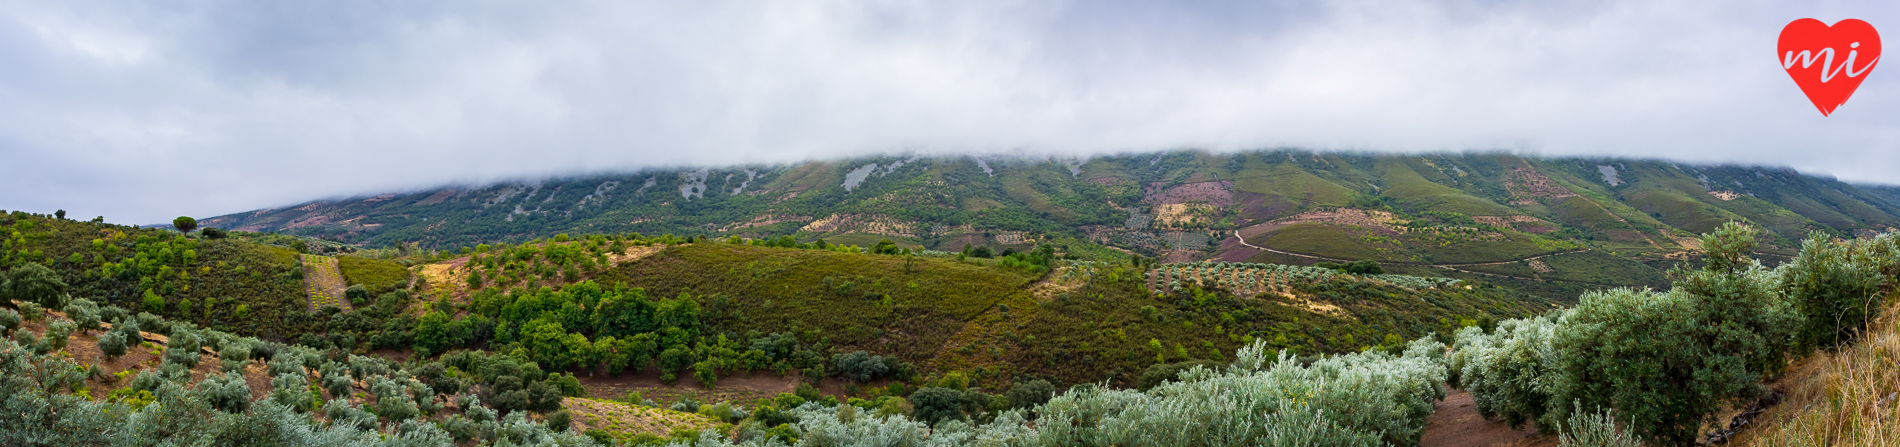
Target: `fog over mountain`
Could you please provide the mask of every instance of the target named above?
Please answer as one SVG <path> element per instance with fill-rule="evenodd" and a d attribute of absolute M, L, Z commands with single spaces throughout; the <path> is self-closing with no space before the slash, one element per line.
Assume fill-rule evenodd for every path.
<path fill-rule="evenodd" d="M 180 214 L 208 216 L 334 197 L 428 188 L 436 185 L 668 166 L 778 163 L 890 153 L 1100 154 L 1192 148 L 1220 151 L 1280 147 L 1372 151 L 1504 150 L 1530 154 L 1658 157 L 1695 162 L 1781 165 L 1856 182 L 1900 183 L 1900 130 L 1889 121 L 1900 109 L 1900 90 L 1880 68 L 1833 117 L 1822 117 L 1771 58 L 1776 35 L 1789 20 L 1859 18 L 1880 27 L 1900 23 L 1900 7 L 1846 2 L 1396 2 L 881 2 L 877 3 L 637 2 L 251 2 L 209 1 L 161 5 L 125 1 L 7 2 L 0 18 L 0 181 L 0 208 L 104 216 L 119 222 L 162 222 Z"/>

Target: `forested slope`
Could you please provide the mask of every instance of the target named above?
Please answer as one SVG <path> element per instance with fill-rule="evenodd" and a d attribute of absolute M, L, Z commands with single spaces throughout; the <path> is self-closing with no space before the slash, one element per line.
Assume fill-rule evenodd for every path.
<path fill-rule="evenodd" d="M 878 157 L 781 165 L 656 170 L 457 187 L 308 203 L 205 219 L 206 225 L 240 230 L 301 235 L 372 247 L 412 244 L 421 249 L 451 250 L 486 243 L 517 243 L 561 234 L 663 234 L 761 238 L 791 235 L 799 242 L 867 245 L 888 238 L 901 246 L 960 252 L 966 245 L 1023 251 L 1048 242 L 1092 260 L 1108 261 L 1134 254 L 1171 263 L 1210 260 L 1311 264 L 1320 261 L 1369 259 L 1407 265 L 1495 264 L 1487 272 L 1531 281 L 1564 282 L 1563 290 L 1609 285 L 1652 286 L 1667 265 L 1700 256 L 1695 236 L 1728 221 L 1748 222 L 1767 230 L 1759 250 L 1767 255 L 1787 257 L 1808 231 L 1862 237 L 1900 224 L 1900 202 L 1884 187 L 1854 185 L 1780 168 L 1698 165 L 1652 160 L 1521 157 L 1507 154 L 1359 154 L 1282 150 L 1220 154 L 1186 151 L 1077 158 L 991 157 Z M 1559 265 L 1527 259 L 1579 250 L 1596 253 Z M 1575 294 L 1548 294 L 1545 299 L 1573 299 Z"/>

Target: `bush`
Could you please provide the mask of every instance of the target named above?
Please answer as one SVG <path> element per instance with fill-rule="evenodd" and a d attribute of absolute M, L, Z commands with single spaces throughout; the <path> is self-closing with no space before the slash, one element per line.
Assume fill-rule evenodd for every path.
<path fill-rule="evenodd" d="M 1551 317 L 1503 322 L 1491 336 L 1470 328 L 1460 331 L 1452 363 L 1460 368 L 1459 380 L 1472 392 L 1481 412 L 1496 412 L 1514 424 L 1533 419 L 1547 433 L 1579 408 L 1613 408 L 1632 432 L 1665 445 L 1693 443 L 1700 426 L 1714 419 L 1714 410 L 1761 394 L 1760 378 L 1779 372 L 1802 321 L 1789 299 L 1776 291 L 1780 277 L 1750 259 L 1758 231 L 1732 222 L 1703 239 L 1708 262 L 1703 270 L 1673 270 L 1674 288 L 1667 292 L 1621 289 L 1585 294 L 1574 308 Z"/>
<path fill-rule="evenodd" d="M 293 373 L 276 375 L 272 380 L 272 391 L 269 398 L 272 402 L 301 412 L 308 411 L 314 407 L 313 398 L 309 389 L 309 385 L 304 375 Z"/>
<path fill-rule="evenodd" d="M 198 393 L 204 396 L 205 401 L 214 408 L 229 413 L 240 413 L 248 409 L 251 399 L 251 393 L 242 376 L 234 373 L 208 375 L 198 386 Z"/>
<path fill-rule="evenodd" d="M 1476 409 L 1486 418 L 1501 417 L 1513 428 L 1521 428 L 1525 422 L 1536 422 L 1539 429 L 1549 433 L 1557 424 L 1545 417 L 1557 377 L 1549 370 L 1554 361 L 1550 340 L 1558 324 L 1554 316 L 1500 321 L 1493 334 L 1486 335 L 1481 328 L 1467 327 L 1457 332 L 1449 365 L 1458 373 L 1460 385 L 1473 396 Z"/>
<path fill-rule="evenodd" d="M 1023 409 L 1041 405 L 1045 403 L 1053 397 L 1056 388 L 1046 380 L 1038 379 L 1025 382 L 1013 384 L 1006 394 L 1010 402 L 1010 409 Z"/>
<path fill-rule="evenodd" d="M 368 289 L 360 284 L 348 286 L 345 292 L 345 296 L 353 306 L 362 306 L 368 304 L 371 295 Z"/>
<path fill-rule="evenodd" d="M 1793 300 L 1805 315 L 1806 321 L 1799 334 L 1799 340 L 1805 348 L 1833 349 L 1850 342 L 1858 334 L 1865 331 L 1868 320 L 1880 307 L 1880 291 L 1888 282 L 1900 251 L 1893 234 L 1885 234 L 1873 239 L 1837 243 L 1823 233 L 1815 232 L 1803 244 L 1803 248 L 1795 259 L 1781 267 L 1779 289 Z"/>
<path fill-rule="evenodd" d="M 21 314 L 11 309 L 0 308 L 0 334 L 5 334 L 9 333 L 14 329 L 21 327 L 23 320 Z"/>
<path fill-rule="evenodd" d="M 35 352 L 41 354 L 61 351 L 68 345 L 70 334 L 76 330 L 76 326 L 72 323 L 68 321 L 58 321 L 48 325 L 47 330 L 44 337 L 35 348 Z"/>
<path fill-rule="evenodd" d="M 881 377 L 889 373 L 890 369 L 883 357 L 870 355 L 865 351 L 860 350 L 848 353 L 834 355 L 834 363 L 842 375 L 851 380 L 862 382 Z"/>
<path fill-rule="evenodd" d="M 41 306 L 33 302 L 24 302 L 19 305 L 19 311 L 26 322 L 36 322 L 44 320 L 45 314 Z"/>
<path fill-rule="evenodd" d="M 98 307 L 92 300 L 78 299 L 69 304 L 63 309 L 69 319 L 77 325 L 79 330 L 84 331 L 99 330 L 101 321 Z"/>
<path fill-rule="evenodd" d="M 127 352 L 128 348 L 125 336 L 121 332 L 113 331 L 102 334 L 98 339 L 98 346 L 105 358 L 110 359 L 115 359 L 122 356 Z"/>
<path fill-rule="evenodd" d="M 1574 407 L 1572 414 L 1565 425 L 1565 429 L 1560 436 L 1560 447 L 1641 447 L 1642 439 L 1627 433 L 1617 427 L 1609 411 L 1584 412 L 1580 403 L 1573 403 Z"/>
<path fill-rule="evenodd" d="M 1212 369 L 1223 368 L 1226 364 L 1210 360 L 1191 360 L 1170 364 L 1159 364 L 1148 366 L 1136 381 L 1136 389 L 1145 391 L 1168 381 L 1175 380 L 1181 372 L 1187 371 L 1197 366 Z"/>
<path fill-rule="evenodd" d="M 546 425 L 549 430 L 558 432 L 571 430 L 572 417 L 569 411 L 565 410 L 561 410 L 550 414 L 546 419 Z"/>
<path fill-rule="evenodd" d="M 1374 351 L 1324 358 L 1307 365 L 1283 352 L 1271 358 L 1263 341 L 1238 351 L 1233 368 L 1192 370 L 1177 381 L 1164 382 L 1148 392 L 1081 387 L 1053 398 L 1035 411 L 1040 415 L 1032 438 L 1035 445 L 1117 445 L 1140 446 L 1201 445 L 1415 445 L 1435 400 L 1444 396 L 1437 384 L 1446 377 L 1441 345 L 1428 337 L 1410 343 L 1400 357 Z M 1016 412 L 1005 412 L 983 430 L 990 436 L 998 436 L 1024 424 Z"/>
<path fill-rule="evenodd" d="M 200 351 L 200 340 L 197 335 L 183 331 L 174 331 L 167 345 L 164 356 L 165 363 L 182 365 L 188 369 L 195 366 L 200 360 L 202 355 Z"/>

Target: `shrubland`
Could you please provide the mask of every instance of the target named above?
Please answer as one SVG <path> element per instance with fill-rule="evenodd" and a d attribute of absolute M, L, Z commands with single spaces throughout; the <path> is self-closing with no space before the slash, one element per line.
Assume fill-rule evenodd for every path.
<path fill-rule="evenodd" d="M 1383 274 L 1370 263 L 1307 267 L 1235 263 L 1154 264 L 1138 258 L 1105 262 L 1065 259 L 1050 245 L 999 256 L 910 250 L 882 242 L 863 249 L 769 237 L 755 240 L 598 235 L 469 248 L 457 265 L 470 277 L 461 295 L 410 282 L 403 264 L 446 259 L 442 254 L 358 261 L 344 268 L 356 307 L 305 309 L 293 251 L 233 237 L 192 237 L 14 213 L 9 216 L 0 289 L 15 309 L 0 310 L 7 374 L 29 381 L 10 384 L 8 409 L 27 409 L 13 439 L 60 439 L 66 426 L 171 439 L 296 439 L 298 443 L 505 443 L 702 443 L 831 445 L 881 440 L 918 445 L 1012 444 L 1017 445 L 1403 445 L 1415 443 L 1445 380 L 1467 388 L 1484 414 L 1591 442 L 1687 443 L 1721 411 L 1767 394 L 1762 383 L 1811 350 L 1855 352 L 1897 274 L 1892 236 L 1846 241 L 1815 234 L 1793 260 L 1772 269 L 1750 259 L 1759 235 L 1747 225 L 1728 225 L 1704 238 L 1705 266 L 1670 271 L 1670 290 L 1615 289 L 1585 293 L 1574 307 L 1554 310 L 1482 281 Z M 583 436 L 569 431 L 563 399 L 589 394 L 576 377 L 646 370 L 716 388 L 721 377 L 759 372 L 805 378 L 797 392 L 754 402 L 677 402 L 671 407 L 726 424 L 707 432 L 633 434 L 595 428 Z M 108 359 L 151 350 L 148 333 L 166 338 L 149 366 L 112 375 L 69 356 L 71 340 L 89 340 Z M 213 423 L 157 429 L 136 425 L 164 417 L 199 417 Z M 846 396 L 822 396 L 811 383 L 832 376 L 848 382 Z M 292 319 L 260 322 L 233 313 L 258 313 Z M 637 259 L 614 261 L 635 246 L 650 250 Z M 283 268 L 275 278 L 248 268 Z M 233 290 L 257 293 L 205 298 Z M 623 405 L 657 405 L 631 397 Z M 74 233 L 101 234 L 82 243 Z"/>
<path fill-rule="evenodd" d="M 1891 255 L 1899 242 L 1892 234 L 1850 241 L 1835 240 L 1818 233 L 1810 237 L 1796 260 L 1770 270 L 1750 258 L 1760 234 L 1752 227 L 1731 223 L 1702 238 L 1707 264 L 1698 270 L 1680 267 L 1670 272 L 1674 287 L 1667 291 L 1619 289 L 1585 294 L 1575 307 L 1532 318 L 1500 322 L 1495 329 L 1466 328 L 1458 331 L 1449 362 L 1457 381 L 1473 394 L 1481 414 L 1502 417 L 1514 426 L 1533 421 L 1542 432 L 1571 431 L 1591 415 L 1614 420 L 1614 428 L 1657 444 L 1687 445 L 1696 441 L 1704 428 L 1720 422 L 1715 416 L 1725 409 L 1743 407 L 1770 393 L 1763 381 L 1783 375 L 1790 360 L 1817 350 L 1839 349 L 1866 332 L 1869 316 L 1882 307 L 1897 260 Z M 1611 425 L 1600 421 L 1592 426 L 1597 435 Z"/>

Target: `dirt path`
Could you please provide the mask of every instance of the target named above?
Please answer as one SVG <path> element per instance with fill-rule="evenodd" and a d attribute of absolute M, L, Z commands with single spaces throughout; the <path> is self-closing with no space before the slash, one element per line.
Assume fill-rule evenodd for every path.
<path fill-rule="evenodd" d="M 1528 425 L 1522 430 L 1513 430 L 1505 422 L 1485 420 L 1477 411 L 1471 396 L 1462 390 L 1452 389 L 1445 399 L 1435 404 L 1434 413 L 1428 420 L 1419 447 L 1544 447 L 1557 445 L 1556 436 L 1541 437 Z"/>

